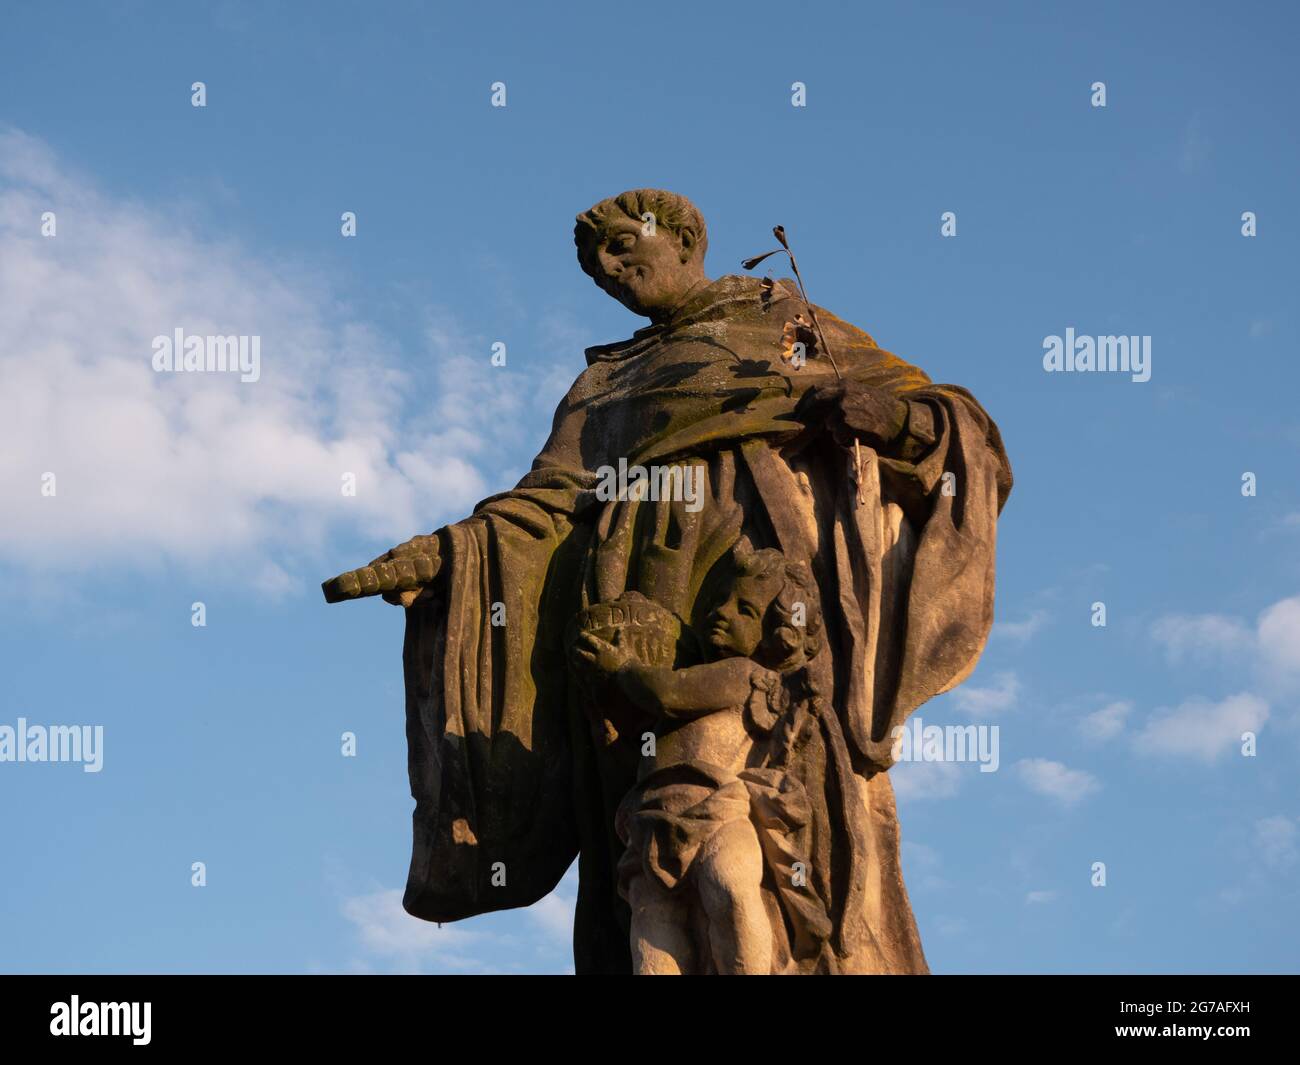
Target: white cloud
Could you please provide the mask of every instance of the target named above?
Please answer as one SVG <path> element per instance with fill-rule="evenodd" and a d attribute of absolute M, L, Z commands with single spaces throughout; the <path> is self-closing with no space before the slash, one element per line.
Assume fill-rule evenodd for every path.
<path fill-rule="evenodd" d="M 1159 618 L 1153 626 L 1152 636 L 1164 646 L 1171 662 L 1175 664 L 1213 659 L 1263 667 L 1268 683 L 1285 682 L 1300 676 L 1300 595 L 1278 601 L 1262 611 L 1253 627 L 1239 618 L 1220 614 L 1170 615 Z"/>
<path fill-rule="evenodd" d="M 1038 891 L 1030 891 L 1026 897 L 1026 904 L 1044 904 L 1053 901 L 1056 897 L 1057 892 L 1049 890 L 1040 890 Z"/>
<path fill-rule="evenodd" d="M 1236 682 L 1250 688 L 1217 702 L 1197 696 L 1174 708 L 1157 710 L 1135 737 L 1135 748 L 1140 752 L 1192 758 L 1207 762 L 1239 747 L 1243 732 L 1257 732 L 1270 718 L 1270 701 L 1285 704 L 1300 678 L 1300 595 L 1280 600 L 1262 610 L 1253 626 L 1239 618 L 1220 614 L 1168 615 L 1157 620 L 1151 633 L 1164 647 L 1172 664 L 1217 660 L 1228 665 L 1237 676 Z"/>
<path fill-rule="evenodd" d="M 535 963 L 520 960 L 521 943 L 513 934 L 501 930 L 500 918 L 489 931 L 477 923 L 474 931 L 464 921 L 440 925 L 410 916 L 402 907 L 403 892 L 399 889 L 383 889 L 343 899 L 341 914 L 355 927 L 361 949 L 369 958 L 352 960 L 348 966 L 357 971 L 389 971 L 412 973 L 449 970 L 484 973 L 503 971 L 503 966 L 487 959 L 507 957 L 506 970 L 533 970 Z M 534 952 L 544 958 L 542 971 L 554 971 L 554 959 L 570 956 L 579 870 L 576 861 L 553 892 L 521 912 L 541 933 Z"/>
<path fill-rule="evenodd" d="M 0 373 L 0 493 L 7 502 L 0 530 L 0 561 L 69 571 L 119 562 L 135 568 L 223 565 L 256 580 L 265 563 L 273 589 L 294 583 L 285 571 L 297 552 L 317 551 L 329 535 L 346 529 L 390 544 L 460 515 L 487 493 L 483 470 L 498 462 L 501 436 L 515 431 L 540 390 L 551 401 L 558 386 L 543 371 L 500 373 L 487 366 L 487 345 L 464 340 L 445 314 L 428 327 L 420 363 L 432 367 L 417 380 L 404 371 L 392 341 L 354 314 L 314 267 L 198 236 L 184 223 L 184 213 L 111 198 L 65 170 L 42 142 L 12 129 L 0 132 Z M 180 327 L 189 335 L 256 335 L 261 337 L 261 379 L 242 384 L 236 374 L 154 373 L 151 341 Z M 57 236 L 41 236 L 41 213 L 57 214 Z M 47 471 L 56 475 L 57 495 L 41 497 L 41 478 Z M 341 493 L 343 473 L 356 475 L 356 497 Z M 414 402 L 424 393 L 435 398 L 422 416 Z"/>
<path fill-rule="evenodd" d="M 954 689 L 951 696 L 959 709 L 977 717 L 991 716 L 1007 711 L 1015 705 L 1020 691 L 1020 683 L 1018 678 L 1013 672 L 1000 672 L 993 677 L 993 683 L 986 687 L 973 687 L 968 684 Z"/>
<path fill-rule="evenodd" d="M 1006 639 L 1023 644 L 1035 635 L 1047 622 L 1049 618 L 1048 612 L 1044 610 L 1033 610 L 1025 620 L 1016 622 L 998 622 L 994 624 L 992 632 L 993 637 Z"/>
<path fill-rule="evenodd" d="M 1266 665 L 1272 670 L 1284 676 L 1300 675 L 1300 597 L 1292 597 L 1273 604 L 1261 614 L 1257 624 L 1258 645 Z"/>
<path fill-rule="evenodd" d="M 530 907 L 527 912 L 546 935 L 562 940 L 572 937 L 574 910 L 577 897 L 565 896 L 553 892 Z"/>
<path fill-rule="evenodd" d="M 578 881 L 578 866 L 576 860 L 554 891 L 528 908 L 526 912 L 547 936 L 567 944 L 572 940 Z"/>
<path fill-rule="evenodd" d="M 905 801 L 913 801 L 950 798 L 956 794 L 962 782 L 961 763 L 934 761 L 907 761 L 896 764 L 889 771 L 891 781 L 897 797 Z"/>
<path fill-rule="evenodd" d="M 1098 790 L 1101 784 L 1093 775 L 1082 770 L 1070 769 L 1062 763 L 1045 759 L 1024 759 L 1015 764 L 1025 785 L 1038 794 L 1051 798 L 1067 806 L 1075 804 Z"/>
<path fill-rule="evenodd" d="M 1238 618 L 1215 614 L 1195 615 L 1166 615 L 1155 622 L 1152 631 L 1153 638 L 1164 646 L 1169 660 L 1174 664 L 1207 656 L 1230 658 L 1249 651 L 1253 644 L 1253 635 L 1247 625 Z"/>
<path fill-rule="evenodd" d="M 1115 701 L 1085 716 L 1079 723 L 1079 731 L 1086 739 L 1101 742 L 1112 739 L 1123 731 L 1127 719 L 1133 708 L 1133 703 L 1126 701 Z"/>
<path fill-rule="evenodd" d="M 1242 734 L 1247 731 L 1258 732 L 1269 716 L 1269 707 L 1261 698 L 1249 693 L 1241 693 L 1217 702 L 1196 698 L 1186 701 L 1173 709 L 1163 708 L 1156 711 L 1133 740 L 1135 749 L 1142 753 L 1190 757 L 1209 763 L 1227 751 L 1240 747 Z"/>
<path fill-rule="evenodd" d="M 478 964 L 466 956 L 466 952 L 479 949 L 491 941 L 492 937 L 486 934 L 468 931 L 451 925 L 439 925 L 412 917 L 402 907 L 403 891 L 396 889 L 384 889 L 369 894 L 345 899 L 342 906 L 343 915 L 355 926 L 363 948 L 369 953 L 395 963 L 405 971 L 419 971 L 429 964 L 439 964 L 456 969 L 479 968 Z"/>

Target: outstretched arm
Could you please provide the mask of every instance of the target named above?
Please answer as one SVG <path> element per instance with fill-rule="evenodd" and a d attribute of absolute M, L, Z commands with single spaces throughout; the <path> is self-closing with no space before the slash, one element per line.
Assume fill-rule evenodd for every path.
<path fill-rule="evenodd" d="M 566 530 L 582 492 L 596 479 L 583 468 L 580 447 L 585 414 L 581 405 L 570 398 L 578 389 L 578 383 L 560 404 L 554 417 L 551 435 L 532 467 L 513 490 L 499 494 L 481 502 L 468 522 L 484 519 L 498 519 L 529 536 L 554 539 Z M 446 529 L 441 538 L 438 533 L 417 536 L 376 558 L 368 565 L 341 574 L 321 584 L 325 599 L 331 603 L 378 595 L 388 602 L 405 607 L 430 596 L 429 586 L 442 568 L 441 559 L 453 555 L 446 547 Z"/>

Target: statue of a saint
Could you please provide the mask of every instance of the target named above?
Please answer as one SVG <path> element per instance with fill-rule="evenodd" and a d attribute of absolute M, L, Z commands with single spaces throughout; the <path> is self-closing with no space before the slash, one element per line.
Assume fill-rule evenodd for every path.
<path fill-rule="evenodd" d="M 574 934 L 577 972 L 921 973 L 927 969 L 900 871 L 897 815 L 888 775 L 896 730 L 923 701 L 956 685 L 972 671 L 992 625 L 996 521 L 1012 481 L 997 427 L 965 388 L 938 384 L 827 310 L 808 306 L 793 281 L 705 275 L 706 224 L 689 200 L 662 190 L 635 190 L 601 202 L 577 218 L 578 261 L 600 288 L 652 323 L 627 341 L 586 350 L 587 365 L 557 410 L 550 439 L 516 488 L 481 502 L 469 518 L 408 542 L 324 585 L 329 601 L 377 594 L 406 608 L 405 677 L 415 840 L 404 905 L 413 915 L 442 922 L 537 901 L 552 890 L 576 855 L 580 879 Z"/>

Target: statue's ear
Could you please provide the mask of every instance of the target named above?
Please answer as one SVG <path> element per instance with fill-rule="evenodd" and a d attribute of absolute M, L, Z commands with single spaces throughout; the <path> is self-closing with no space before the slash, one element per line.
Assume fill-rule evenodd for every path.
<path fill-rule="evenodd" d="M 680 262 L 686 263 L 696 252 L 699 240 L 698 234 L 692 225 L 684 225 L 679 228 L 677 235 L 682 247 Z"/>

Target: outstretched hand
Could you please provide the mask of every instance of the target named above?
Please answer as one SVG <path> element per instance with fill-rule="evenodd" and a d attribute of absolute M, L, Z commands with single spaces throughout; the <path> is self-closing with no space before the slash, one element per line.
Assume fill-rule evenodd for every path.
<path fill-rule="evenodd" d="M 383 554 L 364 567 L 346 572 L 324 582 L 322 588 L 326 602 L 333 603 L 377 595 L 381 595 L 386 602 L 408 607 L 425 596 L 440 567 L 439 543 L 436 535 L 415 537 Z"/>

